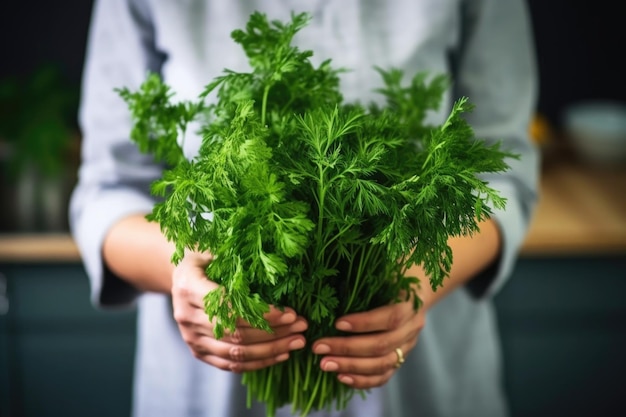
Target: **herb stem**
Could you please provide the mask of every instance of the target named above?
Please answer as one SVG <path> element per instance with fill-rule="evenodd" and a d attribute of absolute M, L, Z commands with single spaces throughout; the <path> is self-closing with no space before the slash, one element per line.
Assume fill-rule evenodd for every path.
<path fill-rule="evenodd" d="M 319 176 L 318 181 L 318 201 L 319 199 L 316 243 L 317 243 L 316 258 L 320 263 L 322 265 L 324 265 L 324 253 L 323 249 L 324 245 L 323 236 L 323 232 L 326 225 L 324 221 L 325 201 L 325 197 L 326 189 L 324 181 L 325 171 L 321 164 L 322 163 L 318 163 L 318 172 Z"/>
<path fill-rule="evenodd" d="M 317 394 L 321 384 L 324 377 L 328 373 L 321 371 L 317 373 L 315 385 L 310 393 L 310 397 L 306 406 L 302 411 L 300 415 L 304 416 L 308 415 L 312 408 Z"/>
<path fill-rule="evenodd" d="M 267 104 L 269 93 L 271 86 L 270 84 L 267 84 L 264 89 L 263 94 L 262 102 L 261 117 L 261 124 L 262 126 L 266 126 L 266 116 Z"/>
<path fill-rule="evenodd" d="M 306 364 L 306 368 L 305 377 L 303 385 L 303 392 L 306 392 L 308 389 L 311 377 L 312 364 L 314 356 L 309 356 L 307 359 Z"/>

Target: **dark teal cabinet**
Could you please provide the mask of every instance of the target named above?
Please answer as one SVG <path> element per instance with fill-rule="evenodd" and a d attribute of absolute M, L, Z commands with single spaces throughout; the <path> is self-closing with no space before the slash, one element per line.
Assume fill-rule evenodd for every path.
<path fill-rule="evenodd" d="M 496 303 L 506 365 L 505 382 L 510 399 L 513 417 L 582 417 L 626 414 L 613 412 L 624 408 L 622 397 L 626 389 L 626 257 L 622 256 L 597 257 L 524 258 L 519 261 L 514 275 L 496 298 Z M 88 284 L 83 268 L 77 264 L 4 264 L 0 265 L 10 304 L 8 312 L 0 316 L 0 417 L 128 417 L 130 410 L 134 346 L 135 313 L 131 311 L 105 312 L 97 311 L 90 305 Z"/>
<path fill-rule="evenodd" d="M 6 281 L 9 309 L 0 319 L 0 417 L 121 417 L 130 415 L 132 367 L 133 363 L 135 315 L 133 311 L 107 312 L 97 311 L 90 306 L 88 283 L 82 266 L 71 264 L 1 264 L 0 271 Z"/>
<path fill-rule="evenodd" d="M 496 298 L 506 366 L 506 386 L 509 393 L 514 417 L 577 417 L 626 415 L 624 396 L 626 392 L 626 256 L 608 256 L 525 258 L 520 261 L 511 280 Z"/>

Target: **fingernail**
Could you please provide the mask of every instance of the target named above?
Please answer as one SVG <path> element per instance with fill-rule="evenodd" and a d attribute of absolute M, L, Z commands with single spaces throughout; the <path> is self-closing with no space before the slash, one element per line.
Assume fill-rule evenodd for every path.
<path fill-rule="evenodd" d="M 307 325 L 306 321 L 305 321 L 301 320 L 303 321 L 298 321 L 294 323 L 294 324 L 289 327 L 290 331 L 296 333 L 305 331 L 307 329 Z"/>
<path fill-rule="evenodd" d="M 296 339 L 292 341 L 291 341 L 288 346 L 290 350 L 302 349 L 303 348 L 305 344 L 304 340 L 300 339 Z"/>
<path fill-rule="evenodd" d="M 329 361 L 324 364 L 324 370 L 330 372 L 336 371 L 339 368 L 337 363 L 335 362 Z"/>
<path fill-rule="evenodd" d="M 336 324 L 336 328 L 339 330 L 344 331 L 348 331 L 352 330 L 352 326 L 349 322 L 345 321 L 338 321 Z"/>
<path fill-rule="evenodd" d="M 280 322 L 284 324 L 289 324 L 295 321 L 296 320 L 296 316 L 294 313 L 288 312 L 286 313 L 284 313 L 280 318 Z"/>
<path fill-rule="evenodd" d="M 281 362 L 285 361 L 289 358 L 289 354 L 288 353 L 284 353 L 275 357 L 275 359 L 277 362 Z"/>
<path fill-rule="evenodd" d="M 343 384 L 349 385 L 353 384 L 354 381 L 353 378 L 352 378 L 348 376 L 339 376 L 338 378 L 340 382 L 345 383 Z"/>
<path fill-rule="evenodd" d="M 314 353 L 317 354 L 326 354 L 330 352 L 330 348 L 328 345 L 324 344 L 319 344 L 314 347 Z"/>

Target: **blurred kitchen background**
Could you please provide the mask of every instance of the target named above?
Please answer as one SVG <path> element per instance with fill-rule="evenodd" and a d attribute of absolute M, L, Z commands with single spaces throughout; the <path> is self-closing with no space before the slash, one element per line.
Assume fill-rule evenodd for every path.
<path fill-rule="evenodd" d="M 534 26 L 541 84 L 539 105 L 530 132 L 543 153 L 540 205 L 514 276 L 496 298 L 505 356 L 505 385 L 511 399 L 513 417 L 574 416 L 611 416 L 624 409 L 622 397 L 626 390 L 626 115 L 626 63 L 626 2 L 611 0 L 586 1 L 580 0 L 529 0 Z M 75 246 L 67 231 L 67 201 L 76 177 L 80 146 L 80 134 L 76 118 L 81 73 L 92 2 L 87 0 L 3 2 L 0 12 L 0 417 L 128 416 L 133 359 L 134 311 L 100 312 L 90 307 L 87 281 Z"/>

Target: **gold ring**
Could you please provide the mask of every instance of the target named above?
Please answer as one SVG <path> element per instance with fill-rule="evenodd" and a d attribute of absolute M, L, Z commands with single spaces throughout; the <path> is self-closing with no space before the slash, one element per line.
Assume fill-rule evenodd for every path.
<path fill-rule="evenodd" d="M 400 348 L 396 348 L 395 351 L 397 355 L 397 360 L 394 366 L 395 368 L 399 368 L 405 361 L 405 359 L 402 351 Z"/>

